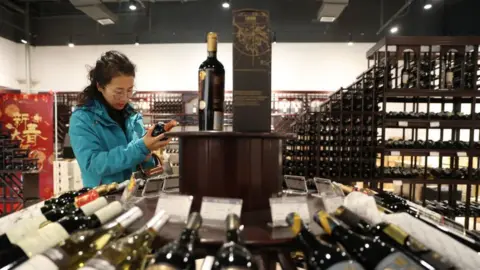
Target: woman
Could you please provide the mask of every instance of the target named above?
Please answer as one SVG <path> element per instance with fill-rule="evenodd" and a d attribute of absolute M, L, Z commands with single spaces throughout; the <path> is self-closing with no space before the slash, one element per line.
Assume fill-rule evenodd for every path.
<path fill-rule="evenodd" d="M 130 177 L 140 164 L 145 168 L 155 166 L 150 154 L 151 152 L 165 146 L 169 141 L 161 141 L 163 134 L 156 137 L 151 136 L 153 128 L 149 129 L 144 137 L 145 130 L 141 114 L 135 112 L 129 101 L 133 94 L 135 71 L 135 65 L 124 55 L 115 51 L 109 51 L 101 56 L 89 73 L 90 85 L 86 87 L 79 96 L 78 105 L 71 117 L 69 133 L 72 147 L 76 157 L 82 173 L 84 187 L 94 187 L 98 185 L 124 181 Z"/>

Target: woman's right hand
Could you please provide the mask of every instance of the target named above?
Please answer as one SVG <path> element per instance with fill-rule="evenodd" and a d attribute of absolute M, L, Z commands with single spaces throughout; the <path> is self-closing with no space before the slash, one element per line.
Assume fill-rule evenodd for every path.
<path fill-rule="evenodd" d="M 164 134 L 161 134 L 155 137 L 152 136 L 152 134 L 154 127 L 150 127 L 152 128 L 149 128 L 146 134 L 143 138 L 144 142 L 146 146 L 150 151 L 154 151 L 166 146 L 170 142 L 171 138 L 170 139 L 161 141 L 165 138 Z"/>

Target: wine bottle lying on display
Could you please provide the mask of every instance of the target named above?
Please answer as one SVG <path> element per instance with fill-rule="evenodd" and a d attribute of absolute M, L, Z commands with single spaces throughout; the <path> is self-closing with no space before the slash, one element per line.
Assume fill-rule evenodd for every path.
<path fill-rule="evenodd" d="M 151 252 L 151 246 L 155 238 L 163 226 L 168 222 L 169 216 L 162 210 L 149 220 L 144 228 L 126 237 L 120 239 L 111 243 L 97 254 L 97 255 L 86 262 L 84 267 L 78 268 L 82 270 L 103 270 L 126 269 L 141 269 L 141 266 L 144 261 L 146 256 Z"/>
<path fill-rule="evenodd" d="M 326 270 L 344 269 L 355 270 L 363 270 L 364 268 L 358 263 L 350 258 L 348 254 L 343 251 L 339 248 L 324 242 L 320 242 L 306 227 L 303 223 L 299 215 L 295 213 L 291 213 L 286 217 L 286 221 L 295 236 L 296 243 L 304 255 L 304 262 L 307 270 L 325 269 Z"/>
<path fill-rule="evenodd" d="M 193 254 L 195 243 L 198 239 L 198 230 L 202 224 L 202 219 L 199 213 L 194 212 L 188 217 L 187 223 L 178 240 L 173 241 L 159 249 L 154 255 L 154 259 L 151 260 L 150 265 L 146 270 L 179 269 L 186 270 L 195 270 L 195 258 Z"/>
<path fill-rule="evenodd" d="M 16 223 L 16 226 L 7 231 L 5 234 L 0 235 L 0 252 L 5 250 L 11 248 L 13 244 L 37 232 L 40 227 L 47 222 L 55 222 L 68 215 L 79 216 L 90 216 L 96 211 L 106 206 L 108 203 L 104 197 L 100 197 L 78 208 L 72 207 L 57 208 L 29 219 L 26 219 Z"/>
<path fill-rule="evenodd" d="M 15 269 L 18 270 L 34 270 L 38 269 L 45 270 L 62 270 L 77 269 L 84 266 L 85 262 L 89 259 L 95 256 L 97 252 L 102 250 L 108 244 L 121 237 L 127 228 L 137 220 L 142 217 L 143 213 L 140 208 L 135 206 L 112 221 L 97 229 L 83 230 L 74 233 L 60 245 L 47 250 L 41 254 L 37 254 Z"/>
<path fill-rule="evenodd" d="M 105 207 L 95 212 L 90 216 L 80 216 L 70 215 L 62 218 L 56 222 L 50 223 L 38 230 L 34 236 L 30 236 L 12 245 L 12 247 L 0 253 L 0 266 L 2 270 L 12 269 L 25 261 L 29 258 L 35 255 L 43 252 L 51 248 L 69 238 L 72 233 L 79 230 L 98 228 L 99 227 L 120 214 L 122 210 L 122 205 L 117 201 L 116 201 L 109 204 Z"/>

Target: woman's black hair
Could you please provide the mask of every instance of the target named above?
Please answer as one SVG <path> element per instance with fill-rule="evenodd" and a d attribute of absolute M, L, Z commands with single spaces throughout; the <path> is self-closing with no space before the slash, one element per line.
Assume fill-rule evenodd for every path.
<path fill-rule="evenodd" d="M 83 106 L 95 99 L 105 102 L 103 96 L 97 87 L 97 83 L 100 87 L 104 87 L 109 84 L 114 77 L 122 75 L 135 76 L 135 65 L 123 54 L 117 51 L 109 51 L 101 55 L 100 59 L 97 60 L 95 66 L 89 70 L 88 77 L 90 84 L 78 95 L 78 106 Z"/>

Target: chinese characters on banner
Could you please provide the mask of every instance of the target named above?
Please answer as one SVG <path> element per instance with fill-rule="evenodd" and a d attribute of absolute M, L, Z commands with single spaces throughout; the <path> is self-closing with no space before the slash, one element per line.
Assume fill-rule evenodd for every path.
<path fill-rule="evenodd" d="M 38 158 L 40 198 L 45 199 L 50 198 L 53 194 L 53 162 L 54 158 L 53 151 L 54 142 L 53 105 L 53 97 L 50 93 L 42 94 L 20 94 L 2 93 L 0 96 L 0 121 L 4 124 L 4 128 L 10 132 L 12 139 L 21 140 L 21 148 L 30 149 L 29 158 Z"/>

